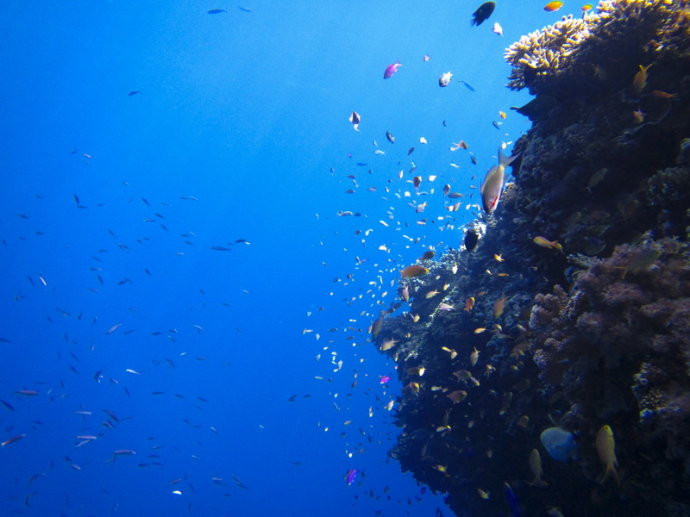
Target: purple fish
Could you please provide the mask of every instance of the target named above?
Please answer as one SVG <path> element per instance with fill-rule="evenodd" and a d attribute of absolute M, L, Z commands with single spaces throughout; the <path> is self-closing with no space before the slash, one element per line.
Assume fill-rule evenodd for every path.
<path fill-rule="evenodd" d="M 403 65 L 396 60 L 396 62 L 387 66 L 384 72 L 383 78 L 386 79 L 390 78 L 397 72 L 399 67 Z"/>
<path fill-rule="evenodd" d="M 356 479 L 358 473 L 358 469 L 349 469 L 346 474 L 345 479 L 346 481 L 348 486 L 352 485 Z"/>
<path fill-rule="evenodd" d="M 380 384 L 384 384 L 388 383 L 391 379 L 390 377 L 386 375 L 382 375 L 381 377 L 380 375 Z"/>

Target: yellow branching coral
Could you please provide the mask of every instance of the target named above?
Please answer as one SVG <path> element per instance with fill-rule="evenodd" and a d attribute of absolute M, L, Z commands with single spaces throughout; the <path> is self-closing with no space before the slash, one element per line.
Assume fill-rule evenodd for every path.
<path fill-rule="evenodd" d="M 690 9 L 689 0 L 602 0 L 595 11 L 580 18 L 568 16 L 553 24 L 525 36 L 506 49 L 505 60 L 513 66 L 508 85 L 512 89 L 518 90 L 527 87 L 534 93 L 555 89 L 564 84 L 559 79 L 590 78 L 605 71 L 592 68 L 593 55 L 604 61 L 607 54 L 612 62 L 627 57 L 633 59 L 643 52 L 656 52 L 655 59 L 672 46 L 677 53 L 679 38 L 684 51 L 688 44 Z M 623 56 L 618 53 L 624 49 Z"/>

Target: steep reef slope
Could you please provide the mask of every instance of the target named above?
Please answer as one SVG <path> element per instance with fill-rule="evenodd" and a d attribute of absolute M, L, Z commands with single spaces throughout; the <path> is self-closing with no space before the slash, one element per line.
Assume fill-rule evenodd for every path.
<path fill-rule="evenodd" d="M 513 66 L 509 87 L 529 89 L 536 99 L 518 110 L 532 120 L 533 128 L 515 144 L 513 177 L 475 250 L 451 250 L 437 262 L 425 261 L 429 274 L 401 280 L 401 291 L 409 292 L 409 312 L 384 319 L 374 343 L 396 361 L 403 386 L 396 419 L 402 431 L 391 454 L 422 483 L 448 494 L 449 505 L 459 515 L 586 515 L 690 515 L 690 245 L 690 5 L 687 1 L 630 0 L 601 2 L 594 13 L 580 19 L 568 18 L 522 38 L 507 50 L 506 58 Z M 575 449 L 569 461 L 555 461 L 541 444 L 540 433 L 555 426 L 574 437 Z M 596 448 L 597 434 L 607 424 L 613 431 L 618 469 L 602 481 L 605 467 Z M 541 486 L 528 461 L 535 448 L 540 454 L 546 486 Z"/>

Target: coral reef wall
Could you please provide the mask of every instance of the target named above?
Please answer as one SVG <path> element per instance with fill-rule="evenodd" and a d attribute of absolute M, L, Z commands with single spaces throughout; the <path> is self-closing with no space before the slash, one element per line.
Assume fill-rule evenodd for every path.
<path fill-rule="evenodd" d="M 629 0 L 602 2 L 582 19 L 568 18 L 522 38 L 507 50 L 506 58 L 513 66 L 509 87 L 529 89 L 536 98 L 518 111 L 533 120 L 532 129 L 516 143 L 513 177 L 475 250 L 450 250 L 437 262 L 425 261 L 429 274 L 400 281 L 410 295 L 408 312 L 384 318 L 374 343 L 396 361 L 403 388 L 396 416 L 401 433 L 391 454 L 422 483 L 447 494 L 449 505 L 457 515 L 669 515 L 690 515 L 690 276 L 690 21 L 690 5 L 688 1 Z M 577 448 L 570 461 L 555 461 L 540 443 L 540 433 L 551 426 L 572 433 Z M 602 480 L 605 468 L 597 449 L 597 432 L 606 424 L 613 430 L 618 469 Z M 540 452 L 543 486 L 536 475 L 533 448 Z"/>

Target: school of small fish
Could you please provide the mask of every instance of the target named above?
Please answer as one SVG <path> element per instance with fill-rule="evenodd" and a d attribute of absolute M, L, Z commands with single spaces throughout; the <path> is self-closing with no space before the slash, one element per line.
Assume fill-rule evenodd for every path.
<path fill-rule="evenodd" d="M 438 142 L 432 135 L 408 137 L 407 129 L 350 108 L 333 122 L 354 138 L 362 139 L 358 148 L 348 152 L 347 159 L 329 170 L 340 191 L 348 195 L 348 201 L 334 195 L 334 212 L 314 214 L 317 222 L 334 216 L 342 226 L 342 231 L 355 236 L 356 246 L 345 248 L 352 270 L 335 277 L 328 297 L 337 298 L 338 290 L 360 284 L 357 295 L 350 288 L 344 301 L 354 314 L 343 325 L 319 327 L 325 306 L 306 312 L 313 323 L 301 330 L 302 338 L 316 343 L 315 361 L 328 372 L 313 376 L 316 383 L 325 386 L 340 372 L 352 376 L 350 392 L 362 382 L 374 395 L 367 417 L 392 412 L 396 406 L 394 363 L 386 372 L 366 372 L 365 357 L 354 349 L 379 335 L 389 315 L 409 307 L 410 298 L 424 298 L 444 312 L 472 313 L 478 300 L 491 300 L 493 316 L 473 333 L 498 332 L 504 312 L 513 302 L 501 293 L 478 293 L 457 306 L 444 301 L 451 284 L 431 290 L 419 290 L 414 282 L 430 276 L 432 259 L 446 248 L 462 248 L 471 253 L 480 243 L 483 231 L 467 221 L 496 217 L 509 173 L 508 166 L 519 157 L 505 151 L 512 143 L 510 134 L 503 129 L 507 106 L 491 106 L 500 121 L 488 121 L 500 132 L 497 155 L 480 156 L 471 127 L 460 124 L 450 115 L 437 123 L 447 131 L 447 139 Z M 107 260 L 114 253 L 133 255 L 156 235 L 176 235 L 174 257 L 181 257 L 191 247 L 219 257 L 234 256 L 253 244 L 246 237 L 233 234 L 212 241 L 184 228 L 169 212 L 180 204 L 199 205 L 203 200 L 188 192 L 174 199 L 156 198 L 125 185 L 132 209 L 141 212 L 142 238 L 124 239 L 116 229 L 106 229 L 108 244 L 96 245 L 86 267 L 84 289 L 92 295 L 111 295 L 138 282 L 164 282 L 162 269 L 133 260 L 132 270 L 116 271 Z M 87 371 L 81 358 L 103 347 L 144 336 L 171 344 L 207 331 L 205 321 L 191 322 L 184 327 L 135 323 L 136 306 L 129 313 L 106 319 L 82 310 L 58 307 L 47 318 L 51 324 L 62 319 L 81 322 L 94 330 L 88 344 L 65 333 L 64 340 L 72 350 L 58 358 L 74 376 L 85 376 L 91 389 L 112 388 L 125 397 L 135 396 L 139 380 L 207 359 L 184 351 L 164 352 L 151 364 L 133 363 Z M 89 451 L 107 443 L 109 449 L 97 458 L 103 463 L 131 464 L 142 470 L 164 466 L 163 445 L 152 435 L 144 446 L 117 442 L 118 431 L 134 418 L 116 408 L 83 406 L 76 397 L 68 419 L 78 422 L 78 432 L 69 436 L 75 451 L 63 460 L 70 471 L 87 475 L 91 470 Z M 386 87 L 402 89 L 411 76 L 427 82 L 441 95 L 460 92 L 467 98 L 478 91 L 462 78 L 468 71 L 450 72 L 450 64 L 440 62 L 437 71 L 426 68 L 437 63 L 421 50 L 416 56 L 400 56 L 406 66 L 396 59 L 381 64 Z M 327 416 L 315 424 L 323 432 L 339 430 L 349 467 L 338 473 L 338 482 L 353 487 L 364 485 L 366 477 L 355 461 L 366 450 L 366 442 L 380 440 L 370 426 L 348 416 L 337 421 Z M 2 396 L 1 403 L 11 413 L 32 399 L 56 400 L 67 396 L 65 387 L 29 382 Z M 619 482 L 613 432 L 604 424 L 596 438 L 596 448 L 604 468 L 602 482 L 610 478 Z M 436 386 L 454 406 L 463 404 L 482 376 L 490 375 L 492 366 L 487 364 L 484 375 L 478 370 L 457 370 L 452 374 L 467 387 L 449 392 L 442 386 Z M 184 394 L 161 389 L 146 394 L 159 405 L 183 404 L 200 411 L 211 400 L 204 394 Z M 0 449 L 28 446 L 39 423 L 30 428 L 6 427 Z M 199 416 L 182 418 L 184 425 L 212 439 L 224 431 L 220 424 L 204 422 Z M 528 459 L 532 487 L 548 486 L 539 451 L 534 449 Z M 461 354 L 474 369 L 488 354 L 482 349 L 441 348 L 452 359 Z M 25 291 L 57 289 L 48 273 L 33 272 L 27 276 Z M 192 481 L 182 475 L 167 481 L 168 493 L 181 497 L 195 490 Z M 479 26 L 493 15 L 497 2 L 483 2 L 471 15 L 471 25 Z M 337 415 L 347 415 L 346 400 L 352 393 L 326 388 Z M 212 485 L 249 489 L 236 474 L 209 477 Z M 563 252 L 562 244 L 541 235 L 531 238 L 542 253 Z M 99 208 L 99 203 L 73 193 L 68 203 L 83 213 Z M 645 89 L 650 65 L 641 65 L 632 82 L 631 91 L 637 95 Z M 358 205 L 358 196 L 376 196 L 381 200 L 379 213 L 364 213 Z M 446 167 L 428 167 L 428 149 L 446 158 Z M 205 11 L 217 21 L 231 14 L 227 8 L 212 8 Z M 98 160 L 98 154 L 73 151 L 80 161 L 91 163 Z M 383 339 L 380 351 L 394 350 L 401 344 L 394 339 Z M 312 396 L 307 393 L 288 396 L 284 402 L 297 403 Z M 504 252 L 497 250 L 489 269 L 505 261 Z M 497 20 L 489 31 L 502 37 L 505 29 Z M 419 394 L 422 381 L 414 381 L 403 388 Z M 238 301 L 215 300 L 221 310 L 229 309 Z M 149 94 L 131 89 L 126 96 L 141 100 Z M 549 2 L 543 9 L 556 12 L 563 2 Z M 237 296 L 249 296 L 251 287 L 244 283 Z M 477 171 L 478 161 L 492 166 L 483 174 Z M 413 372 L 421 379 L 427 369 L 421 364 Z M 478 487 L 479 498 L 491 498 L 490 492 Z M 507 482 L 504 488 L 508 502 L 514 495 Z M 378 126 L 390 128 L 376 135 L 370 128 Z M 450 426 L 439 426 L 434 433 L 448 433 Z M 449 466 L 435 465 L 435 470 L 444 474 Z M 410 320 L 417 324 L 420 316 L 409 313 Z M 31 220 L 29 214 L 16 214 L 23 221 Z M 355 351 L 337 351 L 344 344 Z M 381 81 L 380 67 L 372 80 Z M 39 482 L 45 471 L 28 483 Z M 249 8 L 239 7 L 243 13 L 253 13 Z M 371 489 L 369 497 L 381 497 Z M 33 491 L 25 499 L 28 508 Z M 9 336 L 0 342 L 13 343 Z"/>

